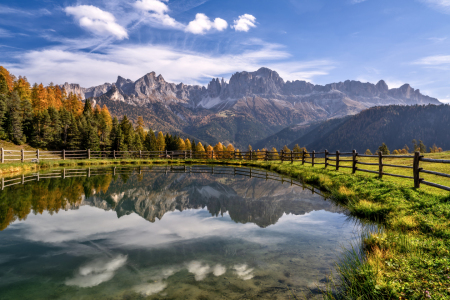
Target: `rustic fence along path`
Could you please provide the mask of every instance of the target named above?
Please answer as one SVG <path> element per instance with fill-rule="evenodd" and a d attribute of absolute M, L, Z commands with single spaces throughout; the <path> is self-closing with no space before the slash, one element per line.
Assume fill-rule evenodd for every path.
<path fill-rule="evenodd" d="M 194 174 L 208 174 L 217 175 L 240 176 L 280 182 L 283 184 L 286 183 L 292 186 L 299 186 L 305 189 L 309 189 L 313 194 L 316 193 L 326 198 L 321 192 L 310 186 L 306 186 L 301 182 L 291 178 L 287 178 L 279 174 L 258 169 L 235 167 L 222 167 L 200 166 L 166 166 L 162 167 L 158 166 L 146 167 L 116 167 L 94 168 L 87 168 L 71 169 L 65 168 L 61 170 L 56 170 L 44 173 L 33 173 L 27 176 L 21 175 L 9 178 L 1 178 L 1 189 L 3 190 L 8 187 L 26 183 L 32 181 L 39 181 L 45 179 L 63 179 L 77 177 L 89 177 L 106 175 L 110 175 L 114 176 L 124 174 L 130 175 L 137 174 L 171 174 L 175 173 Z"/>
<path fill-rule="evenodd" d="M 1 147 L 0 158 L 1 163 L 10 162 L 36 162 L 41 160 L 60 159 L 58 160 L 77 159 L 187 159 L 254 160 L 275 161 L 288 162 L 301 161 L 302 165 L 310 163 L 313 167 L 317 165 L 324 165 L 324 168 L 333 167 L 337 170 L 341 168 L 347 168 L 351 169 L 354 175 L 357 171 L 377 174 L 381 178 L 384 176 L 390 176 L 414 180 L 414 188 L 419 188 L 423 184 L 445 190 L 450 191 L 450 187 L 427 181 L 420 177 L 421 173 L 434 175 L 442 177 L 450 178 L 450 174 L 426 170 L 420 167 L 421 162 L 444 164 L 450 164 L 450 160 L 434 159 L 426 158 L 418 152 L 413 155 L 383 155 L 381 152 L 376 155 L 372 155 L 358 154 L 355 149 L 351 152 L 342 152 L 338 151 L 330 153 L 326 150 L 322 152 L 293 152 L 249 151 L 244 152 L 234 151 L 205 151 L 201 152 L 185 151 L 101 151 L 81 150 L 43 151 L 6 150 Z M 382 161 L 386 158 L 411 159 L 411 166 L 387 164 Z M 409 176 L 384 172 L 384 167 L 411 169 L 411 175 Z M 360 161 L 359 158 L 372 158 L 377 159 L 377 163 Z M 364 168 L 364 166 L 378 167 L 378 170 L 369 170 Z M 344 165 L 341 163 L 351 163 L 351 165 Z"/>

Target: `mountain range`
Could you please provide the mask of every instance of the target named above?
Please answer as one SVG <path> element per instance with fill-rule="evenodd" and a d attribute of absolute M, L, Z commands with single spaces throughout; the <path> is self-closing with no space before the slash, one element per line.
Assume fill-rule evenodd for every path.
<path fill-rule="evenodd" d="M 305 126 L 309 129 L 311 124 L 319 124 L 324 121 L 354 115 L 373 106 L 432 104 L 442 104 L 436 99 L 422 94 L 408 84 L 390 89 L 382 79 L 377 84 L 348 81 L 323 85 L 315 85 L 305 81 L 284 81 L 276 72 L 265 67 L 253 72 L 240 72 L 233 74 L 228 82 L 223 79 L 215 78 L 206 86 L 169 83 L 162 76 L 152 72 L 134 81 L 119 76 L 116 82 L 88 88 L 84 88 L 77 84 L 66 83 L 62 86 L 69 92 L 80 94 L 82 98 L 92 98 L 95 103 L 107 105 L 113 115 L 119 116 L 125 114 L 135 121 L 138 116 L 143 116 L 147 126 L 154 130 L 175 133 L 188 137 L 194 137 L 199 140 L 212 144 L 219 142 L 229 142 L 242 148 L 250 144 L 255 144 L 286 128 Z"/>

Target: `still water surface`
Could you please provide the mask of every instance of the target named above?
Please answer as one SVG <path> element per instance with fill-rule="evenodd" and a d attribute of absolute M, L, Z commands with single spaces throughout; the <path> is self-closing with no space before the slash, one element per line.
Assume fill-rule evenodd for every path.
<path fill-rule="evenodd" d="M 50 179 L 41 174 L 39 182 L 33 181 L 5 188 L 0 195 L 0 299 L 293 299 L 292 293 L 301 298 L 320 298 L 319 288 L 323 286 L 337 256 L 360 229 L 346 217 L 343 211 L 321 196 L 299 186 L 274 180 L 278 175 L 261 172 L 261 176 L 254 177 L 259 171 L 254 170 L 252 178 L 248 177 L 249 169 L 216 168 L 213 175 L 207 167 L 197 167 L 209 171 L 204 173 L 166 171 L 156 168 L 143 170 L 121 168 L 112 172 L 111 168 L 105 169 L 70 171 L 83 177 L 69 177 L 65 171 L 64 178 Z"/>

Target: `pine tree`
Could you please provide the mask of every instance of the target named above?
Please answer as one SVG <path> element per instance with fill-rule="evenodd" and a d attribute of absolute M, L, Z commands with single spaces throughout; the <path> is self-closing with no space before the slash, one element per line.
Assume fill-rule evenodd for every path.
<path fill-rule="evenodd" d="M 365 151 L 365 155 L 372 155 L 372 151 L 371 153 L 370 149 L 368 149 Z"/>
<path fill-rule="evenodd" d="M 142 116 L 138 116 L 136 129 L 136 133 L 140 135 L 141 140 L 144 140 L 145 136 L 145 132 L 144 128 L 145 124 Z"/>
<path fill-rule="evenodd" d="M 378 152 L 380 152 L 384 155 L 390 155 L 390 152 L 386 144 L 385 143 L 381 143 L 383 144 L 378 148 Z"/>
<path fill-rule="evenodd" d="M 157 151 L 164 151 L 166 147 L 165 137 L 164 136 L 162 132 L 160 131 L 158 134 L 156 141 L 157 149 Z"/>
<path fill-rule="evenodd" d="M 17 92 L 13 92 L 8 99 L 7 104 L 6 125 L 7 135 L 9 139 L 16 144 L 21 144 L 24 142 L 24 138 L 22 126 L 22 120 L 20 103 L 20 99 Z"/>
<path fill-rule="evenodd" d="M 282 150 L 286 153 L 290 153 L 292 151 L 286 146 L 288 145 L 285 145 Z"/>
<path fill-rule="evenodd" d="M 235 148 L 234 147 L 232 144 L 229 144 L 226 148 L 227 153 L 226 154 L 226 158 L 232 158 L 234 155 Z"/>
<path fill-rule="evenodd" d="M 35 112 L 43 112 L 48 107 L 47 98 L 47 91 L 41 83 L 36 89 L 32 91 L 32 102 L 33 108 Z"/>
<path fill-rule="evenodd" d="M 223 155 L 222 150 L 223 152 L 223 147 L 222 143 L 218 142 L 214 147 L 213 149 L 214 151 L 214 157 L 215 157 L 219 159 L 223 158 Z"/>
<path fill-rule="evenodd" d="M 193 139 L 191 143 L 191 150 L 194 152 L 199 151 L 196 149 L 197 145 L 195 141 L 195 139 Z"/>
<path fill-rule="evenodd" d="M 138 134 L 135 134 L 133 140 L 132 151 L 138 151 L 143 149 L 143 144 L 141 138 L 142 137 Z"/>
<path fill-rule="evenodd" d="M 67 111 L 68 115 L 69 120 L 70 119 L 68 128 L 67 129 L 67 133 L 66 148 L 70 150 L 77 150 L 81 148 L 81 135 L 80 131 L 78 127 L 78 123 L 73 114 L 72 113 Z"/>
<path fill-rule="evenodd" d="M 48 107 L 55 107 L 56 109 L 56 98 L 54 89 L 54 85 L 53 83 L 49 83 L 51 84 L 46 88 L 47 96 L 47 101 Z"/>
<path fill-rule="evenodd" d="M 32 107 L 31 100 L 24 98 L 26 99 L 21 99 L 21 103 L 20 104 L 21 110 L 22 124 L 24 136 L 24 141 L 31 140 L 31 139 L 33 132 L 33 111 Z"/>
<path fill-rule="evenodd" d="M 293 149 L 293 153 L 294 152 L 296 153 L 294 157 L 298 159 L 299 157 L 300 159 L 302 155 L 300 153 L 302 152 L 302 148 L 297 144 L 296 144 Z"/>
<path fill-rule="evenodd" d="M 51 120 L 51 127 L 50 129 L 52 137 L 51 140 L 52 141 L 50 145 L 49 146 L 54 149 L 59 149 L 61 145 L 62 126 L 59 113 L 56 108 L 52 106 L 48 108 L 48 112 Z"/>
<path fill-rule="evenodd" d="M 7 100 L 9 93 L 8 87 L 6 79 L 4 75 L 0 73 L 0 138 L 5 134 L 3 128 L 3 127 L 5 120 L 7 108 Z"/>
<path fill-rule="evenodd" d="M 133 141 L 134 135 L 134 131 L 133 126 L 129 119 L 128 119 L 126 115 L 124 115 L 120 123 L 120 127 L 123 135 L 124 141 L 125 146 L 126 144 L 127 149 L 130 148 L 131 148 Z"/>
<path fill-rule="evenodd" d="M 419 141 L 419 147 L 418 147 L 420 152 L 422 153 L 426 153 L 426 149 L 427 149 L 423 142 L 420 140 Z"/>
<path fill-rule="evenodd" d="M 85 131 L 82 143 L 82 148 L 85 149 L 89 149 L 92 151 L 99 151 L 100 149 L 100 143 L 98 135 L 95 128 L 88 121 L 86 130 Z"/>
<path fill-rule="evenodd" d="M 146 136 L 144 144 L 146 150 L 149 151 L 159 151 L 155 134 L 152 129 L 150 129 Z"/>

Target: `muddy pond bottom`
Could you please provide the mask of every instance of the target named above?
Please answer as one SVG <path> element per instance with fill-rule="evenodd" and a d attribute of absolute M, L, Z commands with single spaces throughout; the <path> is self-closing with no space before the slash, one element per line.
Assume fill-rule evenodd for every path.
<path fill-rule="evenodd" d="M 349 220 L 342 210 L 309 189 L 295 184 L 272 173 L 242 168 L 194 166 L 182 169 L 160 167 L 148 168 L 107 168 L 53 171 L 47 175 L 39 174 L 38 179 L 3 188 L 0 195 L 0 299 L 284 299 L 321 298 L 320 288 L 324 287 L 338 255 L 357 235 L 359 227 Z"/>

